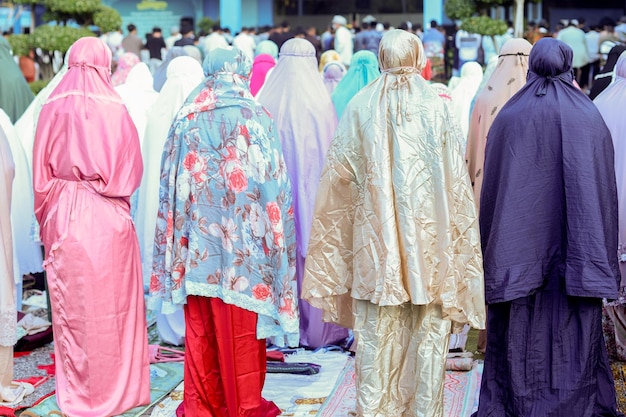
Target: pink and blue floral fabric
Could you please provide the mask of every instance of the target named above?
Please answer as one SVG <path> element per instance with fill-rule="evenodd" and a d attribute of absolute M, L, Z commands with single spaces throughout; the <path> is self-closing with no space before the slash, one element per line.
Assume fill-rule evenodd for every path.
<path fill-rule="evenodd" d="M 219 49 L 212 52 L 203 65 L 208 78 L 188 97 L 171 128 L 162 159 L 160 202 L 156 232 L 150 306 L 166 313 L 176 310 L 186 302 L 187 295 L 218 297 L 225 302 L 258 313 L 257 338 L 274 337 L 275 343 L 297 345 L 299 337 L 298 297 L 295 274 L 295 237 L 291 188 L 287 174 L 280 141 L 273 123 L 265 109 L 254 100 L 249 91 L 248 80 L 251 64 L 248 58 L 237 49 L 229 50 Z"/>

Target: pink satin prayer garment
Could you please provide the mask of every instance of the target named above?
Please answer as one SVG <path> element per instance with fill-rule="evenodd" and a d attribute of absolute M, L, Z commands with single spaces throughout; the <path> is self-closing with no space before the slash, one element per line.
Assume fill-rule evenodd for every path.
<path fill-rule="evenodd" d="M 135 229 L 129 213 L 129 198 L 140 182 L 143 168 L 137 131 L 124 105 L 112 86 L 110 73 L 111 51 L 99 38 L 81 38 L 71 47 L 68 72 L 43 106 L 36 130 L 33 158 L 35 209 L 46 253 L 45 265 L 49 287 L 55 343 L 57 401 L 64 414 L 71 417 L 100 417 L 120 414 L 136 406 L 148 404 L 150 400 L 150 388 L 146 325 L 140 254 Z"/>

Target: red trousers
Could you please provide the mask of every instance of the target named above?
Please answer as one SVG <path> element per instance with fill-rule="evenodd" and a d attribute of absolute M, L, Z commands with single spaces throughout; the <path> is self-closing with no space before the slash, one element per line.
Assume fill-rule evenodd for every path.
<path fill-rule="evenodd" d="M 258 340 L 256 336 L 257 314 L 235 306 L 224 303 L 221 299 L 196 296 L 188 296 L 185 308 L 186 331 L 185 340 L 186 346 L 184 370 L 184 402 L 177 412 L 177 416 L 194 417 L 276 417 L 282 412 L 273 402 L 266 401 L 261 395 L 266 373 L 266 340 Z"/>

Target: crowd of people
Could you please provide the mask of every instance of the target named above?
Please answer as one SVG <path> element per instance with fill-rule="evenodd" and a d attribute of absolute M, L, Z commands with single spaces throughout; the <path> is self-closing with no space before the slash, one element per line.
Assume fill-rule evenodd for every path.
<path fill-rule="evenodd" d="M 155 311 L 161 342 L 185 348 L 185 394 L 177 416 L 280 416 L 281 409 L 262 397 L 268 346 L 317 348 L 337 344 L 355 351 L 356 416 L 442 416 L 445 363 L 449 350 L 465 350 L 469 328 L 482 330 L 478 348 L 486 355 L 477 416 L 619 416 L 610 362 L 626 360 L 626 260 L 625 167 L 626 127 L 620 113 L 626 94 L 626 56 L 619 25 L 601 66 L 580 58 L 579 21 L 570 21 L 556 36 L 534 28 L 524 38 L 499 37 L 487 63 L 469 49 L 484 41 L 464 32 L 458 36 L 459 73 L 446 84 L 437 81 L 445 72 L 446 35 L 434 21 L 423 33 L 417 24 L 387 29 L 368 16 L 354 35 L 344 16 L 334 16 L 327 34 L 318 37 L 313 29 L 292 30 L 287 23 L 259 34 L 247 27 L 231 39 L 220 26 L 198 38 L 185 22 L 167 38 L 155 27 L 145 44 L 131 24 L 125 37 L 118 32 L 78 39 L 67 53 L 63 68 L 35 98 L 5 39 L 0 39 L 0 280 L 0 404 L 20 402 L 18 384 L 12 383 L 17 293 L 23 275 L 45 269 L 51 306 L 58 406 L 66 416 L 113 416 L 150 401 L 149 359 L 145 308 Z M 598 31 L 598 55 L 608 38 Z"/>

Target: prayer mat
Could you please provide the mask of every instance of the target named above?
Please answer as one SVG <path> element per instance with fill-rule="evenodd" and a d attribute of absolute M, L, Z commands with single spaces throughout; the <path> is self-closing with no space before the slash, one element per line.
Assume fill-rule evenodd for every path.
<path fill-rule="evenodd" d="M 142 415 L 151 407 L 160 401 L 174 389 L 183 379 L 183 362 L 171 362 L 169 363 L 150 364 L 150 372 L 151 388 L 150 397 L 151 401 L 149 405 L 134 408 L 117 417 L 137 417 Z M 43 400 L 36 406 L 25 410 L 20 417 L 43 417 L 60 416 L 61 412 L 56 402 L 56 396 L 54 395 Z"/>
<path fill-rule="evenodd" d="M 480 386 L 483 370 L 483 361 L 474 361 L 473 368 L 469 371 L 447 371 L 444 384 L 444 415 L 447 417 L 470 417 L 472 413 L 477 410 L 480 390 Z"/>
<path fill-rule="evenodd" d="M 623 413 L 626 413 L 626 362 L 616 362 L 611 364 L 613 374 L 616 393 L 617 402 L 618 410 Z"/>
<path fill-rule="evenodd" d="M 444 384 L 444 416 L 449 417 L 468 417 L 477 410 L 483 366 L 482 361 L 475 361 L 470 371 L 447 371 Z M 349 359 L 344 370 L 338 379 L 337 383 L 317 414 L 318 417 L 347 417 L 356 410 L 356 395 L 354 361 Z"/>
<path fill-rule="evenodd" d="M 318 413 L 319 417 L 347 417 L 349 412 L 356 410 L 356 396 L 354 358 L 350 358 L 347 362 L 345 367 L 337 381 L 337 383 Z"/>
<path fill-rule="evenodd" d="M 14 375 L 13 379 L 16 381 L 28 382 L 34 386 L 34 392 L 28 395 L 19 403 L 12 407 L 5 407 L 0 410 L 0 416 L 10 415 L 14 414 L 19 415 L 19 411 L 32 407 L 55 393 L 54 367 L 53 354 L 54 349 L 52 344 L 48 344 L 31 352 L 14 352 Z"/>
<path fill-rule="evenodd" d="M 331 351 L 324 351 L 314 352 L 302 350 L 285 356 L 285 362 L 304 362 L 320 365 L 320 373 L 311 375 L 304 375 L 280 373 L 267 374 L 262 395 L 266 399 L 275 403 L 282 411 L 281 417 L 310 417 L 316 415 L 336 385 L 339 377 L 345 368 L 347 362 L 353 361 L 349 354 Z"/>
<path fill-rule="evenodd" d="M 176 411 L 178 407 L 183 401 L 184 389 L 184 382 L 181 382 L 175 389 L 166 396 L 164 400 L 163 400 L 154 407 L 149 417 L 176 417 Z"/>

